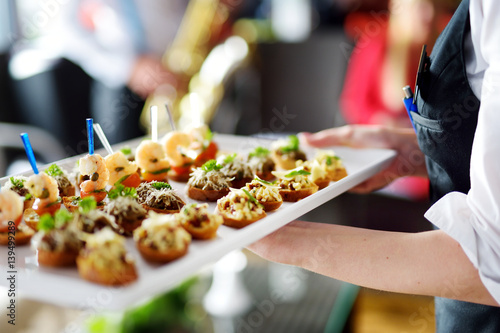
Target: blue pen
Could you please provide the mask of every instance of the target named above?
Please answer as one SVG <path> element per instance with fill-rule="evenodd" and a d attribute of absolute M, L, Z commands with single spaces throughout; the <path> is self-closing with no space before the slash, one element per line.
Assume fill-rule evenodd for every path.
<path fill-rule="evenodd" d="M 407 111 L 409 117 L 411 121 L 413 127 L 415 131 L 417 131 L 416 130 L 411 113 L 412 112 L 418 113 L 418 110 L 416 105 L 413 100 L 413 93 L 410 86 L 408 84 L 407 86 L 403 87 L 403 89 L 405 96 L 403 99 L 403 102 Z"/>

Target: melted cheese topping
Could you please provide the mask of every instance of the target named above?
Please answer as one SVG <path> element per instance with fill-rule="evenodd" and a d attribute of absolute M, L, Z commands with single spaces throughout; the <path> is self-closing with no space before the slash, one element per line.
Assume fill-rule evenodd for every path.
<path fill-rule="evenodd" d="M 270 185 L 262 183 L 255 179 L 251 183 L 247 184 L 248 191 L 254 196 L 254 198 L 260 202 L 277 202 L 275 201 L 281 202 L 282 198 L 279 192 L 280 187 L 275 185 Z"/>
<path fill-rule="evenodd" d="M 296 190 L 302 190 L 300 189 L 315 187 L 315 184 L 309 179 L 309 175 L 299 175 L 287 177 L 287 175 L 294 171 L 304 170 L 302 166 L 294 169 L 285 171 L 273 171 L 272 174 L 279 179 L 279 185 L 281 189 Z"/>
<path fill-rule="evenodd" d="M 217 206 L 222 208 L 226 214 L 237 220 L 251 220 L 264 214 L 264 210 L 262 206 L 250 200 L 249 196 L 241 190 L 232 190 L 229 194 L 222 198 L 217 201 Z"/>
<path fill-rule="evenodd" d="M 32 240 L 32 245 L 35 250 L 42 250 L 51 252 L 74 251 L 78 251 L 81 246 L 81 241 L 79 237 L 79 233 L 76 227 L 76 223 L 70 222 L 64 226 L 64 228 L 53 229 L 48 231 L 40 231 L 36 233 Z"/>
<path fill-rule="evenodd" d="M 202 168 L 195 168 L 191 174 L 190 173 L 190 178 L 187 184 L 189 186 L 195 187 L 204 190 L 221 190 L 229 187 L 229 183 L 230 179 L 228 178 L 220 171 L 213 170 L 208 172 L 203 171 Z"/>
<path fill-rule="evenodd" d="M 331 173 L 335 173 L 335 171 L 339 169 L 343 169 L 344 167 L 342 160 L 337 156 L 333 150 L 317 150 L 315 160 L 317 160 L 321 165 L 329 174 Z"/>
<path fill-rule="evenodd" d="M 221 215 L 208 212 L 208 204 L 193 204 L 183 207 L 182 211 L 175 215 L 177 220 L 183 225 L 188 224 L 194 227 L 202 229 L 209 227 L 218 227 L 223 223 L 223 219 Z"/>
<path fill-rule="evenodd" d="M 326 170 L 317 160 L 312 160 L 314 161 L 297 161 L 296 163 L 297 167 L 303 167 L 304 170 L 307 171 L 311 173 L 309 177 L 312 182 L 316 182 L 318 180 L 323 180 L 327 178 L 328 174 Z"/>
<path fill-rule="evenodd" d="M 146 217 L 147 212 L 134 198 L 128 197 L 119 197 L 111 201 L 107 204 L 105 209 L 107 213 L 116 216 L 121 216 L 127 219 L 138 219 Z"/>
<path fill-rule="evenodd" d="M 103 269 L 118 268 L 133 263 L 132 258 L 126 253 L 125 244 L 125 237 L 118 235 L 109 228 L 105 228 L 100 231 L 87 237 L 84 254 L 86 258 L 92 261 L 97 269 Z"/>
<path fill-rule="evenodd" d="M 156 249 L 161 252 L 167 251 L 171 249 L 182 250 L 191 242 L 191 236 L 175 219 L 175 215 L 157 214 L 151 211 L 149 214 L 149 218 L 143 221 L 142 225 L 134 231 L 134 240 L 152 248 Z"/>

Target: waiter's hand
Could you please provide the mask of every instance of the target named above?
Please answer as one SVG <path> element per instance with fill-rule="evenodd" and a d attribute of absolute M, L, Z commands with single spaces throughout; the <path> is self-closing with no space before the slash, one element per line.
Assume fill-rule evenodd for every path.
<path fill-rule="evenodd" d="M 355 193 L 368 193 L 384 187 L 396 179 L 405 176 L 422 176 L 427 177 L 424 155 L 421 151 L 418 145 L 415 132 L 412 128 L 392 128 L 376 125 L 348 125 L 341 127 L 328 129 L 313 134 L 309 133 L 300 133 L 299 137 L 302 143 L 315 147 L 342 146 L 347 146 L 355 148 L 381 148 L 392 149 L 396 151 L 397 155 L 389 167 L 350 190 Z"/>

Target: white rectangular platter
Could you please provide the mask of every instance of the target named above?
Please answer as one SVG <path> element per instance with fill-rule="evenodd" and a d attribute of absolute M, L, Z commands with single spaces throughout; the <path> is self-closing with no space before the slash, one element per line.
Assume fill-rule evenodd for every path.
<path fill-rule="evenodd" d="M 142 259 L 135 247 L 132 238 L 127 239 L 127 248 L 135 259 L 139 277 L 136 282 L 124 287 L 110 288 L 88 282 L 80 278 L 75 268 L 48 268 L 38 266 L 35 251 L 28 246 L 20 246 L 15 249 L 17 278 L 17 292 L 21 296 L 66 307 L 118 310 L 124 309 L 174 287 L 185 279 L 198 272 L 202 267 L 215 261 L 231 251 L 240 249 L 258 240 L 353 187 L 375 174 L 388 165 L 395 156 L 395 151 L 380 149 L 354 149 L 343 147 L 332 147 L 343 160 L 349 175 L 341 180 L 296 203 L 284 203 L 277 211 L 269 213 L 264 219 L 239 230 L 221 226 L 215 239 L 206 241 L 195 240 L 191 243 L 188 254 L 179 260 L 163 265 L 150 264 Z M 246 153 L 258 146 L 270 146 L 271 140 L 218 134 L 214 138 L 221 151 Z M 7 264 L 7 247 L 0 247 L 0 265 L 2 273 L 0 285 L 6 287 L 8 283 L 5 277 L 9 270 Z M 184 183 L 170 182 L 186 203 L 197 202 L 187 197 Z M 73 157 L 56 163 L 68 170 L 72 170 L 78 157 Z M 126 143 L 130 148 L 138 145 L 139 139 Z M 304 149 L 309 159 L 314 156 L 314 151 Z M 2 186 L 8 178 L 2 178 L 0 182 Z M 211 203 L 210 207 L 215 211 L 215 203 Z M 104 151 L 97 151 L 105 156 Z M 126 144 L 114 147 L 119 148 Z"/>

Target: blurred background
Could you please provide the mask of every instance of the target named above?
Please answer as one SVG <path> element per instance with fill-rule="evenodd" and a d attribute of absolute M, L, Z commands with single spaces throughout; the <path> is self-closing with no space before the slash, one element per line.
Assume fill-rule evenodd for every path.
<path fill-rule="evenodd" d="M 202 121 L 218 133 L 276 136 L 303 131 L 312 132 L 349 123 L 380 124 L 411 127 L 402 103 L 402 86 L 413 85 L 421 47 L 425 42 L 430 48 L 458 5 L 456 0 L 144 0 L 6 0 L 0 2 L 0 177 L 29 170 L 18 133 L 29 132 L 39 163 L 47 163 L 86 152 L 87 145 L 84 119 L 90 117 L 100 123 L 110 142 L 116 143 L 149 134 L 149 106 L 159 104 L 161 132 L 171 131 L 164 106 L 168 105 L 179 129 Z M 98 312 L 63 309 L 25 300 L 23 306 L 30 315 L 20 321 L 19 332 L 87 331 L 92 332 L 372 332 L 417 332 L 434 331 L 432 298 L 390 294 L 363 289 L 295 268 L 268 263 L 243 250 L 224 259 L 234 263 L 232 272 L 218 264 L 150 303 L 124 313 L 102 314 Z M 309 213 L 303 220 L 359 226 L 376 229 L 415 232 L 431 228 L 421 216 L 427 207 L 427 180 L 410 178 L 402 180 L 383 192 L 365 196 L 345 194 Z M 233 278 L 235 289 L 221 288 L 216 279 Z"/>

